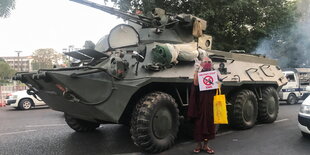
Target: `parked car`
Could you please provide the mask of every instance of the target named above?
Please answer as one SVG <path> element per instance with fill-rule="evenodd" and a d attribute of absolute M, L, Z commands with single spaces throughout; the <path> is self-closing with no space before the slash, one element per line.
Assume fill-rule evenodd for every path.
<path fill-rule="evenodd" d="M 283 69 L 283 72 L 285 76 L 288 80 L 288 83 L 284 86 L 282 88 L 279 93 L 280 100 L 286 101 L 288 105 L 289 104 L 294 104 L 298 103 L 298 100 L 304 100 L 310 94 L 309 90 L 306 90 L 306 87 L 310 86 L 310 69 L 308 68 L 292 68 L 288 69 Z"/>
<path fill-rule="evenodd" d="M 22 90 L 24 91 L 18 91 L 8 95 L 5 100 L 6 104 L 17 109 L 24 110 L 28 110 L 34 107 L 38 106 L 42 106 L 46 105 L 39 97 L 35 98 L 34 96 L 30 95 L 28 95 L 26 90 Z"/>
<path fill-rule="evenodd" d="M 310 137 L 310 96 L 308 96 L 303 102 L 301 105 L 300 110 L 298 116 L 298 127 L 300 128 L 302 135 L 306 137 Z"/>

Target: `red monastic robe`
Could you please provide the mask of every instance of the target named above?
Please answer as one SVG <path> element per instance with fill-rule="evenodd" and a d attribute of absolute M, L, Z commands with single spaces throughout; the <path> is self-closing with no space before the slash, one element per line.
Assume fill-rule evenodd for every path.
<path fill-rule="evenodd" d="M 215 96 L 216 90 L 199 91 L 199 86 L 192 85 L 190 97 L 190 100 L 188 108 L 188 114 L 187 112 L 188 117 L 194 120 L 195 124 L 194 133 L 194 137 L 195 141 L 200 142 L 206 139 L 210 140 L 215 138 L 215 128 L 213 114 L 213 97 Z"/>

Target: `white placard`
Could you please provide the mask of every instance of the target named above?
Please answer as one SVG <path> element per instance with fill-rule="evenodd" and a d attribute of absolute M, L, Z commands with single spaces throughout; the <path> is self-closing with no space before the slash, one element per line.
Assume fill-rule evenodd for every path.
<path fill-rule="evenodd" d="M 209 90 L 218 89 L 218 78 L 217 71 L 209 71 L 205 72 L 202 72 L 198 73 L 199 88 L 201 92 L 202 91 Z"/>

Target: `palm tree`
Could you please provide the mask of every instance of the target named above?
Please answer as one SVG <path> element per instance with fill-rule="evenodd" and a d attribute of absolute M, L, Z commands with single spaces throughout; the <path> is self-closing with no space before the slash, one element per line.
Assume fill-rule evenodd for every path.
<path fill-rule="evenodd" d="M 15 7 L 15 0 L 0 0 L 0 18 L 5 18 L 9 16 L 12 9 L 13 10 Z"/>

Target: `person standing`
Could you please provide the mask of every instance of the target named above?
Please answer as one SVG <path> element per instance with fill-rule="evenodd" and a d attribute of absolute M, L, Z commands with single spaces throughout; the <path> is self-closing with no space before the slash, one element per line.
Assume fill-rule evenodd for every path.
<path fill-rule="evenodd" d="M 211 140 L 215 138 L 215 128 L 213 114 L 213 98 L 216 94 L 216 90 L 199 91 L 198 80 L 198 72 L 202 72 L 214 70 L 212 68 L 212 60 L 206 56 L 200 64 L 200 67 L 196 69 L 195 73 L 194 74 L 194 81 L 191 90 L 190 99 L 188 108 L 188 112 L 187 114 L 190 119 L 194 120 L 194 138 L 197 143 L 197 145 L 193 151 L 193 152 L 198 153 L 203 150 L 210 154 L 214 154 L 215 153 L 213 149 L 211 149 L 208 145 L 209 140 Z"/>

